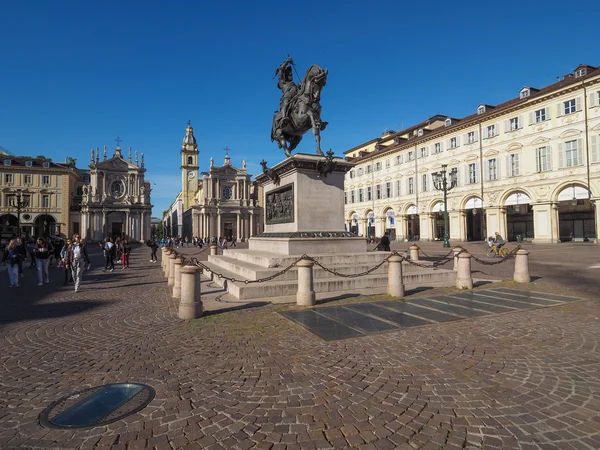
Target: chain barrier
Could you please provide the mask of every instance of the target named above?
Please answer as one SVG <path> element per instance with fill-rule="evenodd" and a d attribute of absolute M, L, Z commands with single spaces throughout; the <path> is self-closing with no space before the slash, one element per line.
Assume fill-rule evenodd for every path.
<path fill-rule="evenodd" d="M 475 261 L 483 265 L 488 265 L 490 266 L 500 264 L 515 256 L 516 252 L 520 249 L 522 249 L 520 245 L 508 253 L 501 259 L 498 261 L 489 261 L 483 260 L 478 258 L 473 255 L 472 256 Z"/>
<path fill-rule="evenodd" d="M 356 278 L 362 276 L 368 275 L 376 270 L 380 267 L 385 263 L 388 262 L 388 258 L 383 259 L 382 262 L 371 268 L 366 271 L 356 274 L 343 274 L 336 271 L 328 268 L 324 266 L 318 261 L 310 256 L 304 255 L 302 259 L 306 259 L 314 262 L 318 266 L 327 272 L 332 274 L 336 276 L 347 278 Z"/>
<path fill-rule="evenodd" d="M 325 266 L 316 259 L 305 254 L 300 257 L 285 268 L 272 275 L 255 280 L 246 280 L 238 279 L 213 271 L 207 266 L 194 257 L 189 258 L 189 263 L 202 269 L 203 273 L 207 271 L 220 278 L 232 282 L 242 282 L 245 284 L 252 284 L 270 281 L 281 276 L 286 273 L 298 264 L 301 260 L 309 260 L 322 269 L 331 274 L 338 277 L 349 278 L 355 278 L 368 275 L 380 268 L 384 264 L 389 262 L 390 257 L 397 256 L 401 258 L 400 263 L 404 262 L 417 267 L 429 269 L 443 265 L 453 260 L 455 256 L 452 250 L 438 260 L 426 264 L 412 261 L 401 253 L 397 251 L 393 251 L 379 263 L 367 270 L 356 274 L 344 274 Z M 493 265 L 501 263 L 512 257 L 520 247 L 519 246 L 508 254 L 502 260 L 495 262 L 488 262 L 472 256 L 478 263 L 489 265 Z M 181 258 L 185 264 L 188 260 L 183 255 L 179 255 L 177 252 L 173 252 L 176 256 Z M 457 254 L 469 252 L 463 247 L 457 247 L 461 249 Z"/>
<path fill-rule="evenodd" d="M 232 282 L 240 281 L 245 283 L 243 284 L 251 284 L 263 282 L 272 280 L 284 274 L 294 267 L 299 261 L 303 259 L 308 259 L 304 257 L 301 257 L 285 268 L 277 273 L 273 275 L 255 280 L 245 280 L 237 279 L 233 277 L 229 277 L 221 273 L 213 272 L 210 268 L 199 261 L 194 257 L 190 258 L 191 264 L 201 268 L 203 271 L 207 271 L 218 277 L 226 280 Z"/>

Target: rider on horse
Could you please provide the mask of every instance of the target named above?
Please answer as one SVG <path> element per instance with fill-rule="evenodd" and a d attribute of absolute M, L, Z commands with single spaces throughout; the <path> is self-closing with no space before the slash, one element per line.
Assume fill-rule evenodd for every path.
<path fill-rule="evenodd" d="M 278 76 L 278 87 L 282 90 L 283 94 L 280 101 L 280 109 L 281 117 L 279 126 L 283 127 L 286 121 L 290 120 L 288 116 L 288 108 L 293 98 L 297 95 L 298 91 L 297 85 L 293 82 L 292 66 L 294 63 L 292 58 L 290 57 L 279 66 L 276 71 L 276 76 Z"/>

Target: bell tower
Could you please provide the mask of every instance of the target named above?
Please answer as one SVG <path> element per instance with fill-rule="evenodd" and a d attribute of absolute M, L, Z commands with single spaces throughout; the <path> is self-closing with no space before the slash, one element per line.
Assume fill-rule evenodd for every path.
<path fill-rule="evenodd" d="M 196 139 L 193 132 L 190 121 L 189 120 L 184 139 L 183 137 L 182 147 L 180 152 L 181 156 L 182 190 L 183 210 L 186 211 L 194 204 L 194 199 L 198 186 L 198 157 L 199 153 Z"/>

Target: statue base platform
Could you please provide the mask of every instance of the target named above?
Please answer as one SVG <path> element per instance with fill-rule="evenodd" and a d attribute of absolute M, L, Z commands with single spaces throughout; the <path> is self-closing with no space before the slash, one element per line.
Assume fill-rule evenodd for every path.
<path fill-rule="evenodd" d="M 264 232 L 249 239 L 249 249 L 262 252 L 270 252 L 280 255 L 296 255 L 309 254 L 366 252 L 366 241 L 344 230 L 344 174 L 354 166 L 342 158 L 304 154 L 300 153 L 286 159 L 256 177 L 263 190 L 264 220 Z"/>
<path fill-rule="evenodd" d="M 365 239 L 356 236 L 348 232 L 295 232 L 293 233 L 263 233 L 250 239 L 249 242 L 249 249 L 261 252 L 267 252 L 279 255 L 292 255 L 333 253 L 342 253 L 367 252 L 367 244 Z"/>

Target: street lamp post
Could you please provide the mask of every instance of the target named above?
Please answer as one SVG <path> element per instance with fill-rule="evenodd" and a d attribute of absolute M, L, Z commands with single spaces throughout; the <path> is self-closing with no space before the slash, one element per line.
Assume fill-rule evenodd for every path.
<path fill-rule="evenodd" d="M 443 247 L 448 248 L 450 247 L 449 239 L 448 220 L 447 193 L 457 185 L 457 169 L 453 168 L 448 173 L 447 168 L 447 164 L 443 164 L 440 172 L 433 173 L 433 181 L 435 189 L 443 192 L 444 198 L 444 242 Z M 447 175 L 451 178 L 448 180 Z"/>
<path fill-rule="evenodd" d="M 11 197 L 10 204 L 11 207 L 17 209 L 17 224 L 18 236 L 21 236 L 21 231 L 20 222 L 21 212 L 29 207 L 29 197 L 23 197 L 23 191 L 19 188 L 15 196 Z"/>

